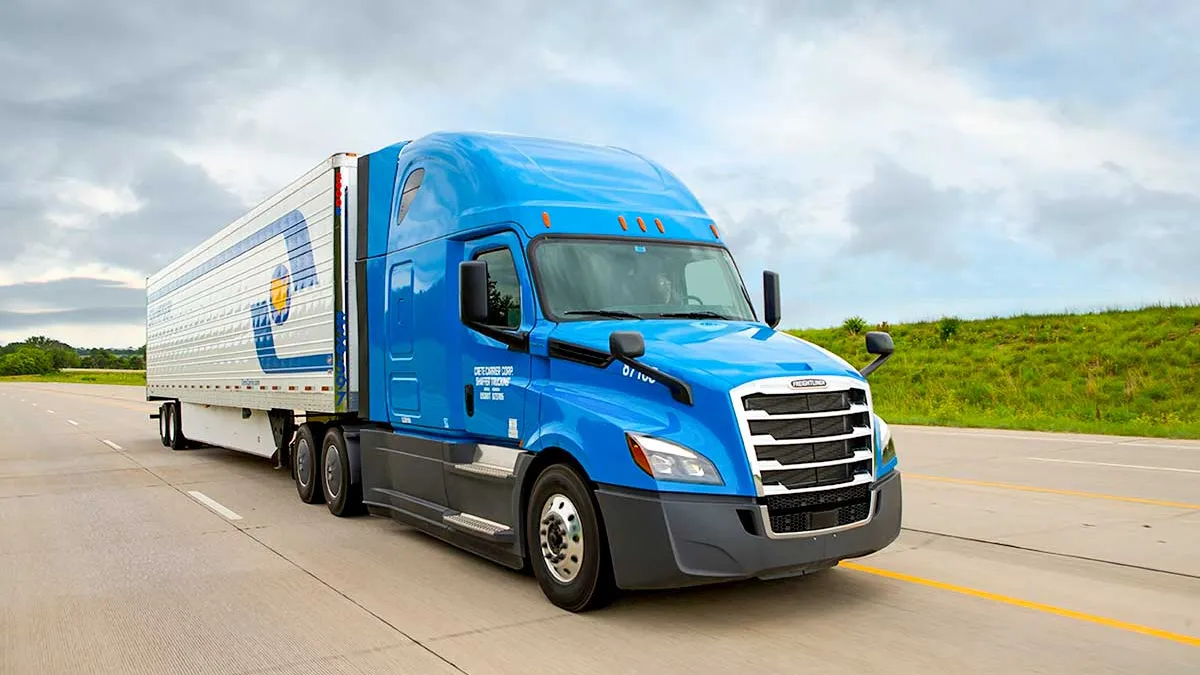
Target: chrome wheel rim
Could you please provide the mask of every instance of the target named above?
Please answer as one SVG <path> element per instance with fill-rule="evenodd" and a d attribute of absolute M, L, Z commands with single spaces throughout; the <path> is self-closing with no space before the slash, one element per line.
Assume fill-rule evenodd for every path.
<path fill-rule="evenodd" d="M 578 511 L 573 503 L 567 496 L 555 493 L 545 501 L 541 510 L 539 522 L 539 540 L 542 555 L 551 576 L 560 583 L 569 583 L 575 579 L 584 561 L 584 544 L 582 523 Z"/>

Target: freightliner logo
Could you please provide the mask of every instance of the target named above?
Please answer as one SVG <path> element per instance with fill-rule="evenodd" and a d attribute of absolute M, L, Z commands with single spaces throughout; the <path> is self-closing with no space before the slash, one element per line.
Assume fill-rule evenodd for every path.
<path fill-rule="evenodd" d="M 803 379 L 792 380 L 789 385 L 795 389 L 818 387 L 823 387 L 827 384 L 825 380 L 817 378 L 807 378 Z"/>

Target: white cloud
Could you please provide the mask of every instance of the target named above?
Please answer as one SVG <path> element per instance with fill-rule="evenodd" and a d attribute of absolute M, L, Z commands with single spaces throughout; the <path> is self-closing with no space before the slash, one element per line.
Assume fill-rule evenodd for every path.
<path fill-rule="evenodd" d="M 253 46 L 214 46 L 190 33 L 141 32 L 134 5 L 99 13 L 92 41 L 64 40 L 57 51 L 85 49 L 97 82 L 72 83 L 49 61 L 36 63 L 40 96 L 81 90 L 89 96 L 51 108 L 39 140 L 5 144 L 36 159 L 36 180 L 67 176 L 40 193 L 49 227 L 85 229 L 157 204 L 146 219 L 127 219 L 123 235 L 160 254 L 179 240 L 164 221 L 211 233 L 224 225 L 235 200 L 204 190 L 199 176 L 168 186 L 145 179 L 177 169 L 151 152 L 164 149 L 193 164 L 248 208 L 335 151 L 364 151 L 440 129 L 483 129 L 547 135 L 621 145 L 659 160 L 691 185 L 738 251 L 751 288 L 760 265 L 807 261 L 802 273 L 785 275 L 785 292 L 833 305 L 843 299 L 814 296 L 811 285 L 856 234 L 853 204 L 867 186 L 877 187 L 876 225 L 923 229 L 927 242 L 985 233 L 993 240 L 1083 266 L 1091 253 L 1062 245 L 1090 224 L 1045 222 L 1048 203 L 1070 214 L 1095 214 L 1126 197 L 1132 184 L 1157 196 L 1144 205 L 1186 203 L 1200 191 L 1197 143 L 1169 136 L 1181 114 L 1169 106 L 1195 94 L 1194 83 L 1182 81 L 1170 92 L 1147 86 L 1129 101 L 1067 95 L 1075 81 L 1021 87 L 1042 72 L 998 75 L 1007 64 L 1027 64 L 1051 54 L 1061 79 L 1066 56 L 1081 65 L 1103 48 L 1126 65 L 1105 65 L 1104 77 L 1121 77 L 1124 92 L 1138 85 L 1138 60 L 1117 19 L 1094 20 L 1076 34 L 1029 10 L 895 7 L 820 10 L 784 2 L 749 5 L 682 3 L 542 7 L 516 1 L 484 11 L 450 4 L 416 10 L 370 5 L 370 12 L 314 11 L 300 15 L 267 2 L 243 13 L 186 18 L 214 29 L 228 18 L 229 44 Z M 142 283 L 142 274 L 111 263 L 134 264 L 96 241 L 67 252 L 19 235 L 23 256 L 0 264 L 0 284 L 81 275 Z M 1167 225 L 1146 224 L 1136 205 L 1102 230 L 1106 255 L 1136 256 L 1142 240 L 1177 251 L 1200 242 L 1174 219 Z M 926 195 L 919 213 L 899 185 L 875 184 L 891 176 L 908 176 Z M 908 307 L 944 301 L 896 294 Z M 42 43 L 59 34 L 42 16 Z M 957 208 L 941 208 L 938 195 L 955 195 Z M 919 242 L 889 248 L 920 255 Z M 408 40 L 394 39 L 394 25 L 406 25 Z M 115 94 L 101 73 L 126 87 Z M 1179 281 L 1163 294 L 1195 288 Z M 139 152 L 121 152 L 127 138 Z"/>

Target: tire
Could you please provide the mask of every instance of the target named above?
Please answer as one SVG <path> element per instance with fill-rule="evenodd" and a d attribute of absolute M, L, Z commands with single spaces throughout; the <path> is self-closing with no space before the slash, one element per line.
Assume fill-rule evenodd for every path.
<path fill-rule="evenodd" d="M 177 402 L 168 403 L 169 409 L 169 430 L 168 439 L 170 448 L 177 451 L 186 449 L 188 446 L 188 442 L 182 431 L 181 416 L 181 405 Z"/>
<path fill-rule="evenodd" d="M 321 448 L 316 436 L 319 430 L 315 430 L 312 425 L 306 423 L 301 426 L 297 434 L 295 449 L 293 453 L 294 479 L 298 494 L 302 501 L 309 504 L 317 504 L 324 500 L 324 493 L 320 486 Z"/>
<path fill-rule="evenodd" d="M 351 471 L 344 433 L 340 427 L 332 426 L 326 432 L 323 440 L 320 467 L 321 486 L 324 498 L 331 513 L 339 518 L 360 515 L 362 506 L 361 483 L 351 483 Z"/>
<path fill-rule="evenodd" d="M 161 444 L 165 447 L 170 447 L 169 428 L 170 413 L 169 408 L 170 404 L 165 403 L 160 405 L 158 413 L 159 417 L 158 421 Z"/>
<path fill-rule="evenodd" d="M 564 464 L 554 464 L 543 471 L 532 486 L 525 514 L 526 543 L 533 572 L 543 593 L 553 604 L 566 611 L 578 613 L 599 609 L 609 604 L 617 595 L 607 543 L 595 502 L 587 485 L 574 469 Z M 547 559 L 548 555 L 559 556 L 557 565 Z"/>

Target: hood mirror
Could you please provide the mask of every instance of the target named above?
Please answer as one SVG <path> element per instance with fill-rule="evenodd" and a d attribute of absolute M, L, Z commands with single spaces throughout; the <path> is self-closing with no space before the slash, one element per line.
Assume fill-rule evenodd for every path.
<path fill-rule="evenodd" d="M 876 331 L 866 333 L 865 340 L 868 353 L 878 355 L 875 360 L 860 370 L 860 374 L 867 377 L 892 356 L 894 352 L 894 342 L 889 333 Z"/>
<path fill-rule="evenodd" d="M 609 343 L 610 352 L 615 359 L 638 373 L 652 383 L 660 383 L 667 387 L 675 400 L 686 405 L 694 405 L 692 390 L 689 385 L 683 381 L 637 360 L 645 354 L 645 340 L 643 335 L 636 331 L 617 331 L 610 334 Z"/>

